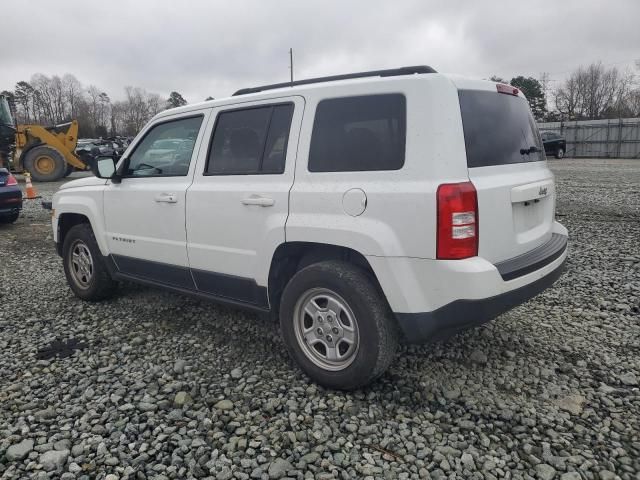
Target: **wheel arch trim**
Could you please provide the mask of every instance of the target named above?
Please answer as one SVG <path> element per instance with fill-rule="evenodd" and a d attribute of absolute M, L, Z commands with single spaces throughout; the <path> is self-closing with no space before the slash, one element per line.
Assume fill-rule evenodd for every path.
<path fill-rule="evenodd" d="M 101 209 L 94 200 L 89 196 L 74 195 L 73 197 L 61 196 L 55 204 L 54 235 L 54 239 L 61 249 L 64 239 L 60 238 L 60 220 L 65 215 L 73 214 L 85 217 L 91 227 L 101 254 L 105 256 L 109 254 L 108 247 L 105 236 L 104 225 L 96 219 L 102 218 Z"/>

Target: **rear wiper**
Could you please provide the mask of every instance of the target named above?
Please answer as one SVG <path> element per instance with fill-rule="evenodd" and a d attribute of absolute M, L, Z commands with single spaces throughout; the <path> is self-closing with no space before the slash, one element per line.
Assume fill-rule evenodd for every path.
<path fill-rule="evenodd" d="M 528 148 L 521 148 L 520 150 L 520 154 L 522 155 L 526 154 L 529 155 L 530 153 L 534 153 L 539 151 L 539 150 L 536 146 L 532 146 Z"/>

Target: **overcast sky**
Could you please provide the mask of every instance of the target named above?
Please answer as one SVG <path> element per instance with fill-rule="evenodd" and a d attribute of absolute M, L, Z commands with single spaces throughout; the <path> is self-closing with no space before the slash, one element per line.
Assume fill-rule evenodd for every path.
<path fill-rule="evenodd" d="M 111 0 L 32 0 L 27 2 L 3 0 L 0 38 L 0 90 L 14 88 L 16 81 L 29 79 L 36 72 L 52 75 L 74 74 L 85 86 L 93 84 L 115 99 L 122 98 L 124 85 L 138 86 L 165 96 L 172 90 L 180 91 L 189 102 L 200 101 L 210 95 L 220 99 L 238 88 L 289 80 L 288 49 L 294 47 L 294 77 L 301 78 L 426 63 L 439 71 L 484 78 L 496 74 L 508 79 L 519 74 L 536 76 L 548 71 L 552 80 L 561 80 L 573 68 L 599 60 L 607 65 L 634 69 L 634 60 L 640 60 L 640 0 L 484 1 L 369 0 L 363 1 L 302 0 L 280 1 L 135 0 L 130 2 Z"/>

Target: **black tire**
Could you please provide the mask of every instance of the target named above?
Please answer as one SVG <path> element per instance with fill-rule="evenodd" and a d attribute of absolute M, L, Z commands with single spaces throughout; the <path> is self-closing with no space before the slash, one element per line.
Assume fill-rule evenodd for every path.
<path fill-rule="evenodd" d="M 565 153 L 563 148 L 558 148 L 558 149 L 555 154 L 555 157 L 558 159 L 563 159 L 564 157 L 564 153 Z"/>
<path fill-rule="evenodd" d="M 33 180 L 39 182 L 49 182 L 58 180 L 64 177 L 67 169 L 67 164 L 62 154 L 57 150 L 51 147 L 45 146 L 38 146 L 31 149 L 26 153 L 23 164 L 25 170 L 29 172 Z M 39 163 L 38 159 L 42 157 L 48 157 L 51 161 L 51 169 L 46 171 L 39 168 Z"/>
<path fill-rule="evenodd" d="M 73 165 L 67 164 L 67 167 L 64 176 L 65 178 L 69 176 L 74 170 L 75 172 L 75 168 Z"/>
<path fill-rule="evenodd" d="M 1 216 L 0 217 L 0 224 L 10 224 L 16 222 L 19 217 L 20 213 L 18 211 L 17 213 L 13 213 L 9 215 Z"/>
<path fill-rule="evenodd" d="M 71 289 L 76 296 L 84 300 L 91 301 L 98 301 L 110 298 L 113 294 L 117 286 L 117 282 L 112 279 L 107 268 L 103 257 L 100 251 L 91 228 L 90 224 L 82 223 L 74 226 L 68 231 L 64 240 L 62 252 L 63 264 L 66 278 Z M 72 251 L 85 245 L 90 254 L 91 264 L 91 274 L 85 283 L 78 279 L 79 275 L 72 262 Z"/>
<path fill-rule="evenodd" d="M 347 390 L 357 389 L 371 382 L 384 373 L 394 359 L 400 340 L 398 327 L 387 303 L 367 272 L 351 264 L 341 261 L 325 261 L 308 266 L 297 272 L 285 287 L 280 304 L 280 319 L 282 334 L 290 355 L 313 381 L 328 388 Z M 351 363 L 337 371 L 321 367 L 308 352 L 311 348 L 310 344 L 299 338 L 295 325 L 297 321 L 296 312 L 302 308 L 299 302 L 303 302 L 309 295 L 318 290 L 334 293 L 342 300 L 354 315 L 358 334 L 357 349 L 351 356 Z M 303 315 L 303 322 L 311 321 L 315 325 L 315 319 Z M 327 323 L 324 328 L 331 326 Z"/>

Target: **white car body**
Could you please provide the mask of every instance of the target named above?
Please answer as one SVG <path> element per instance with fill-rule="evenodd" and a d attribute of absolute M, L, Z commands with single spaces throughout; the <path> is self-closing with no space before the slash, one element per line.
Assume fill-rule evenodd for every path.
<path fill-rule="evenodd" d="M 461 89 L 495 92 L 495 83 L 437 74 L 358 78 L 267 90 L 163 111 L 149 122 L 123 154 L 121 163 L 133 152 L 149 130 L 163 121 L 197 115 L 203 116 L 187 176 L 125 178 L 119 183 L 94 177 L 65 183 L 54 197 L 52 226 L 56 243 L 61 244 L 59 220 L 69 214 L 84 216 L 90 223 L 102 256 L 111 258 L 120 278 L 136 278 L 183 291 L 191 291 L 265 311 L 273 307 L 270 280 L 274 274 L 274 254 L 289 244 L 334 246 L 356 252 L 367 262 L 409 341 L 424 341 L 447 327 L 445 320 L 455 314 L 468 317 L 475 301 L 499 298 L 558 273 L 567 255 L 566 246 L 551 262 L 505 281 L 498 266 L 545 247 L 555 234 L 566 238 L 567 230 L 555 220 L 555 180 L 545 161 L 468 168 L 459 96 Z M 323 98 L 402 93 L 406 99 L 406 139 L 403 168 L 391 171 L 310 172 L 307 165 L 316 109 Z M 209 142 L 220 111 L 283 102 L 293 103 L 294 111 L 289 134 L 284 173 L 277 175 L 204 175 Z M 456 261 L 437 259 L 437 190 L 441 184 L 471 181 L 477 190 L 479 233 L 478 255 Z M 510 298 L 499 308 L 493 304 L 483 321 L 535 294 L 542 286 L 524 296 Z M 460 318 L 451 320 L 451 329 L 478 322 Z M 422 327 L 420 322 L 433 322 L 434 326 Z M 436 311 L 447 313 L 434 320 Z"/>

